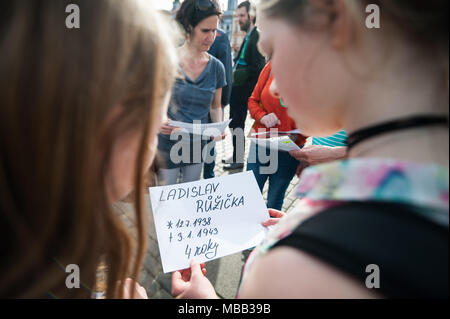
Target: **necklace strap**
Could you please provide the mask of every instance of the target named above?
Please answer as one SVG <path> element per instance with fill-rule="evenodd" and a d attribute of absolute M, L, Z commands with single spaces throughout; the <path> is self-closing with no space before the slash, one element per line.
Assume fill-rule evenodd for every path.
<path fill-rule="evenodd" d="M 383 134 L 400 130 L 408 129 L 417 127 L 432 126 L 440 125 L 448 127 L 450 122 L 446 116 L 439 116 L 427 115 L 425 116 L 416 116 L 408 118 L 396 120 L 376 125 L 359 130 L 351 133 L 347 138 L 348 151 L 352 148 L 357 144 L 365 140 L 381 134 Z"/>

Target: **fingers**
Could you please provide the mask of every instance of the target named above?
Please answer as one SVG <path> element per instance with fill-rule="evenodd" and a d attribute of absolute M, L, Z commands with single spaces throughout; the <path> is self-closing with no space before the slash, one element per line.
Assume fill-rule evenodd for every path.
<path fill-rule="evenodd" d="M 169 125 L 169 121 L 168 121 L 162 125 L 161 126 L 160 130 L 161 134 L 167 135 L 171 135 L 173 132 L 177 132 L 182 131 L 184 130 L 178 127 L 172 126 Z"/>
<path fill-rule="evenodd" d="M 260 121 L 262 124 L 268 128 L 274 127 L 275 126 L 281 124 L 281 123 L 277 117 L 274 113 L 270 113 L 270 114 L 264 116 Z"/>
<path fill-rule="evenodd" d="M 225 139 L 226 137 L 226 133 L 221 134 L 223 135 L 215 136 L 211 136 L 210 139 L 214 141 L 219 142 Z"/>
<path fill-rule="evenodd" d="M 282 218 L 286 215 L 285 213 L 278 210 L 273 209 L 269 209 L 268 211 L 271 218 L 267 220 L 262 223 L 262 226 L 267 227 L 272 226 L 277 224 L 281 218 Z"/>
<path fill-rule="evenodd" d="M 305 161 L 306 159 L 306 157 L 303 151 L 304 150 L 299 150 L 295 151 L 290 151 L 289 154 L 297 160 L 300 161 Z"/>
<path fill-rule="evenodd" d="M 128 277 L 125 281 L 123 291 L 123 298 L 126 299 L 130 299 L 129 281 L 129 279 Z"/>
<path fill-rule="evenodd" d="M 275 115 L 277 114 L 271 113 L 272 117 L 271 115 L 272 121 L 272 126 L 280 125 L 281 123 L 277 116 Z"/>
<path fill-rule="evenodd" d="M 166 135 L 170 135 L 174 129 L 174 127 L 166 125 L 162 125 L 160 130 L 162 134 Z"/>
<path fill-rule="evenodd" d="M 200 265 L 201 269 L 204 276 L 206 276 L 207 271 L 205 267 L 206 265 L 207 264 L 203 263 L 201 264 Z"/>
<path fill-rule="evenodd" d="M 269 125 L 267 119 L 265 115 L 264 117 L 262 117 L 260 121 L 262 125 L 264 125 L 267 129 Z"/>
<path fill-rule="evenodd" d="M 173 297 L 179 298 L 183 298 L 189 295 L 189 291 L 192 287 L 192 281 L 201 282 L 201 278 L 206 275 L 205 263 L 200 264 L 196 261 L 192 260 L 189 268 L 179 271 L 172 272 L 172 276 L 171 280 L 172 284 L 172 288 L 171 292 Z"/>
<path fill-rule="evenodd" d="M 182 280 L 182 276 L 180 271 L 176 271 L 172 273 L 172 284 L 177 281 Z"/>
<path fill-rule="evenodd" d="M 262 223 L 262 226 L 267 227 L 275 225 L 279 222 L 280 218 L 272 218 L 267 220 Z"/>
<path fill-rule="evenodd" d="M 285 213 L 281 211 L 273 209 L 268 209 L 269 213 L 270 216 L 274 218 L 281 218 L 285 216 Z"/>
<path fill-rule="evenodd" d="M 137 299 L 148 299 L 148 296 L 146 291 L 145 288 L 139 285 L 137 285 L 137 293 L 138 291 Z"/>
<path fill-rule="evenodd" d="M 176 271 L 172 273 L 171 283 L 172 283 L 171 295 L 175 297 L 181 294 L 185 289 L 187 283 L 183 280 L 181 272 L 177 271 Z"/>
<path fill-rule="evenodd" d="M 278 119 L 275 114 L 272 114 L 270 126 L 271 124 L 271 127 L 273 127 L 277 125 L 281 124 L 281 123 Z"/>
<path fill-rule="evenodd" d="M 187 269 L 185 269 L 180 271 L 181 275 L 181 279 L 186 282 L 188 282 L 190 280 L 191 276 L 191 269 L 189 268 Z"/>
<path fill-rule="evenodd" d="M 124 287 L 123 298 L 126 299 L 130 299 L 132 296 L 133 289 L 134 289 L 134 293 L 133 298 L 136 299 L 148 299 L 147 293 L 145 289 L 131 278 L 127 278 L 124 283 Z"/>
<path fill-rule="evenodd" d="M 191 279 L 193 279 L 199 276 L 203 275 L 201 266 L 200 265 L 195 259 L 192 259 L 190 264 L 191 268 Z"/>

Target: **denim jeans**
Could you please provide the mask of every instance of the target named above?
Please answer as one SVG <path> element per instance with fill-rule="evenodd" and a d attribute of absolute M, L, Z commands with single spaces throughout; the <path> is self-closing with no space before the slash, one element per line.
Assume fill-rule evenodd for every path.
<path fill-rule="evenodd" d="M 283 209 L 282 208 L 286 191 L 292 179 L 295 175 L 297 167 L 300 163 L 287 152 L 280 151 L 271 153 L 269 162 L 263 163 L 260 161 L 259 152 L 260 147 L 253 142 L 250 147 L 250 152 L 256 152 L 256 156 L 249 156 L 249 159 L 247 163 L 247 170 L 253 172 L 259 187 L 262 193 L 266 181 L 269 180 L 269 185 L 267 203 L 267 207 L 279 210 Z M 270 161 L 274 161 L 274 157 L 278 156 L 278 166 L 273 174 L 266 174 L 260 169 L 269 166 Z M 250 158 L 256 159 L 256 163 L 250 163 Z M 269 154 L 267 150 L 266 154 Z"/>
<path fill-rule="evenodd" d="M 207 163 L 207 162 L 204 163 L 203 172 L 203 178 L 206 179 L 214 178 L 215 176 L 214 170 L 215 166 L 215 161 L 214 159 L 211 163 Z M 211 154 L 215 154 L 215 143 L 216 143 L 215 141 L 211 141 L 209 145 L 214 145 L 211 149 Z M 212 144 L 213 142 L 214 144 Z"/>

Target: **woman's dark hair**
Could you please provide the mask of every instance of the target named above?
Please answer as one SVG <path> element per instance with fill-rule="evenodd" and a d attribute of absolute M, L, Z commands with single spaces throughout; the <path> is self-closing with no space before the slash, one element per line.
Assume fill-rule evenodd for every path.
<path fill-rule="evenodd" d="M 191 34 L 194 28 L 203 20 L 209 17 L 214 15 L 219 16 L 222 14 L 219 7 L 214 1 L 208 0 L 185 0 L 177 12 L 176 17 L 176 21 L 181 24 L 181 25 L 187 34 Z"/>

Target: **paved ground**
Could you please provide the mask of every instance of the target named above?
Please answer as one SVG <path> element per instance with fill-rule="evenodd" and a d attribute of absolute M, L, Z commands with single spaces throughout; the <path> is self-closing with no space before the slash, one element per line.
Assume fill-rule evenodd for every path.
<path fill-rule="evenodd" d="M 146 199 L 147 202 L 146 207 L 148 210 L 148 249 L 140 279 L 140 283 L 147 291 L 149 298 L 172 298 L 170 294 L 171 288 L 170 274 L 166 275 L 162 273 L 162 270 L 154 225 L 148 195 Z M 232 255 L 206 263 L 207 276 L 215 287 L 218 295 L 224 298 L 230 299 L 235 298 L 240 281 L 242 269 L 247 255 L 245 252 Z M 232 152 L 232 143 L 231 136 L 229 133 L 225 140 L 217 144 L 217 157 L 215 171 L 216 176 L 221 176 L 231 174 L 223 170 L 221 160 L 225 158 L 229 158 Z M 114 206 L 128 227 L 132 228 L 133 224 L 133 208 L 131 203 L 121 202 Z M 294 192 L 294 188 L 298 181 L 296 176 L 292 181 L 287 191 L 283 207 L 283 211 L 288 212 L 292 209 L 296 201 Z M 246 133 L 247 135 L 253 123 L 252 119 L 248 116 L 246 124 Z M 266 200 L 267 194 L 267 185 L 263 192 L 263 196 Z M 246 143 L 246 153 L 248 155 L 249 143 Z M 225 109 L 226 119 L 229 112 Z"/>

